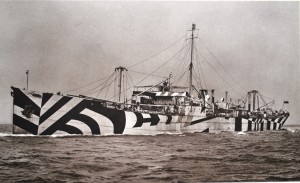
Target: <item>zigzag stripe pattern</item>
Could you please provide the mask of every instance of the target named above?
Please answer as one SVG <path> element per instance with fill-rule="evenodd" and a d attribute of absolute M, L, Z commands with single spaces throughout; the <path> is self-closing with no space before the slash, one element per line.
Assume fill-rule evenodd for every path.
<path fill-rule="evenodd" d="M 101 135 L 100 127 L 97 122 L 89 116 L 82 114 L 80 114 L 83 110 L 88 109 L 105 117 L 109 119 L 113 125 L 114 131 L 115 134 L 119 134 L 123 133 L 125 126 L 125 115 L 124 111 L 112 111 L 112 109 L 105 108 L 98 102 L 86 100 L 82 100 L 77 104 L 73 107 L 69 110 L 67 111 L 59 111 L 62 107 L 61 103 L 69 102 L 64 105 L 65 106 L 72 102 L 72 101 L 63 98 L 60 100 L 50 108 L 54 118 L 56 114 L 52 112 L 57 110 L 57 113 L 64 113 L 59 119 L 55 119 L 55 122 L 51 124 L 40 133 L 42 135 L 50 135 L 54 133 L 58 130 L 60 131 L 64 131 L 70 134 L 84 134 L 81 130 L 77 128 L 77 130 L 66 123 L 72 120 L 76 120 L 81 122 L 88 126 L 93 134 Z M 43 119 L 39 122 L 50 121 L 51 123 L 51 119 L 47 118 L 47 119 L 41 118 Z"/>
<path fill-rule="evenodd" d="M 41 124 L 47 119 L 60 109 L 62 107 L 68 103 L 72 98 L 70 97 L 61 97 L 61 99 L 53 105 L 44 113 L 40 116 L 40 124 Z"/>
<path fill-rule="evenodd" d="M 283 115 L 279 117 L 271 119 L 255 118 L 228 118 L 213 116 L 207 116 L 201 111 L 199 116 L 193 116 L 194 112 L 176 115 L 154 114 L 118 110 L 111 108 L 102 106 L 100 101 L 91 100 L 75 97 L 55 95 L 48 93 L 39 94 L 28 91 L 24 91 L 17 88 L 12 87 L 14 98 L 14 104 L 13 125 L 17 127 L 17 130 L 21 129 L 23 133 L 30 133 L 35 135 L 70 134 L 98 135 L 103 134 L 146 134 L 147 132 L 154 133 L 175 131 L 178 132 L 194 132 L 216 130 L 247 131 L 279 130 L 290 115 Z M 204 108 L 198 109 L 199 111 Z"/>
<path fill-rule="evenodd" d="M 269 119 L 260 118 L 262 119 L 252 118 L 245 119 L 248 120 L 248 126 L 247 130 L 250 131 L 254 130 L 255 131 L 272 130 L 280 130 L 285 122 L 289 116 L 289 114 L 286 115 L 281 117 L 280 117 Z"/>
<path fill-rule="evenodd" d="M 101 120 L 105 120 L 110 122 L 113 129 L 113 133 L 118 134 L 123 133 L 125 126 L 126 119 L 125 116 L 125 112 L 106 108 L 103 107 L 100 102 L 70 97 L 53 95 L 54 94 L 44 93 L 41 99 L 41 107 L 36 105 L 27 95 L 17 88 L 13 88 L 14 90 L 14 105 L 17 106 L 25 111 L 26 108 L 30 107 L 30 112 L 38 117 L 39 117 L 39 126 L 31 122 L 32 118 L 31 116 L 27 116 L 24 114 L 21 116 L 17 115 L 14 111 L 13 120 L 14 125 L 32 134 L 37 135 L 37 134 L 44 135 L 52 135 L 58 131 L 62 131 L 71 134 L 84 134 L 81 129 L 68 123 L 75 120 L 82 123 L 90 129 L 91 134 L 101 134 L 100 128 Z M 81 113 L 85 110 L 89 110 L 100 116 L 101 119 L 96 120 L 89 116 Z"/>
<path fill-rule="evenodd" d="M 39 117 L 40 113 L 40 106 L 39 106 L 34 102 L 19 89 L 18 88 L 14 88 L 14 106 L 16 106 L 19 107 L 20 113 L 16 110 L 19 110 L 15 107 L 14 108 L 13 120 L 14 124 L 25 131 L 26 131 L 32 134 L 36 135 L 38 130 L 38 125 L 33 122 L 32 114 L 38 117 Z"/>

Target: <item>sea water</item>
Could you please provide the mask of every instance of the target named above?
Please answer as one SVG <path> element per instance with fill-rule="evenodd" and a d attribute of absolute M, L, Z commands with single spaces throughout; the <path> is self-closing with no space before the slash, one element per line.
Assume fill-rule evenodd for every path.
<path fill-rule="evenodd" d="M 151 136 L 130 136 L 126 135 L 104 136 L 50 136 L 44 137 L 17 135 L 10 135 L 10 127 L 6 128 L 2 127 L 0 135 L 0 182 L 168 182 L 245 181 L 300 181 L 300 126 L 293 126 L 281 131 L 243 132 L 201 133 L 187 134 L 170 134 Z"/>

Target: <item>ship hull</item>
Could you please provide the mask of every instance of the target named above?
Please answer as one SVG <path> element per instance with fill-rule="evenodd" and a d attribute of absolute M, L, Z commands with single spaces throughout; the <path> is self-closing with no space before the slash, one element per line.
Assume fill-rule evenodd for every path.
<path fill-rule="evenodd" d="M 289 114 L 279 116 L 274 118 L 228 117 L 206 116 L 205 110 L 201 110 L 197 113 L 191 109 L 187 108 L 187 111 L 183 114 L 151 114 L 143 112 L 137 112 L 121 110 L 104 106 L 100 101 L 70 96 L 64 96 L 47 93 L 43 93 L 23 90 L 12 87 L 13 91 L 12 93 L 14 101 L 13 104 L 13 133 L 18 134 L 48 135 L 59 134 L 97 135 L 127 134 L 130 135 L 151 135 L 169 133 L 190 133 L 201 132 L 240 131 L 253 131 L 276 130 L 280 130 L 288 118 Z"/>

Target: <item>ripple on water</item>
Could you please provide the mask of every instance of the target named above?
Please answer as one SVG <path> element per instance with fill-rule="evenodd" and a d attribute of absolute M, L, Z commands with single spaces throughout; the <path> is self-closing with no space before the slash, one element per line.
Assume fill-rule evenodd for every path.
<path fill-rule="evenodd" d="M 47 182 L 112 182 L 116 181 L 135 182 L 164 182 L 179 181 L 188 182 L 211 181 L 300 181 L 300 172 L 299 168 L 300 158 L 299 146 L 300 142 L 300 137 L 287 131 L 277 132 L 252 132 L 242 135 L 235 133 L 201 134 L 203 133 L 178 135 L 138 136 L 83 137 L 79 136 L 54 138 L 50 137 L 39 138 L 24 136 L 0 136 L 0 169 L 1 173 L 0 178 L 1 182 Z"/>

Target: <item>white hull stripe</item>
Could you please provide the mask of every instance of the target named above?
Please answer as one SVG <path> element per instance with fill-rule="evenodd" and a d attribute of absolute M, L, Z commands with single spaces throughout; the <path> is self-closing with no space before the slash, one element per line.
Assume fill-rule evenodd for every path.
<path fill-rule="evenodd" d="M 61 100 L 62 96 L 54 95 L 42 106 L 41 111 L 41 116 L 47 111 L 55 104 L 60 100 Z"/>
<path fill-rule="evenodd" d="M 25 117 L 22 113 L 22 112 L 24 109 L 17 106 L 14 106 L 14 114 L 15 114 L 27 121 L 33 123 L 33 124 L 38 126 L 39 124 L 39 117 L 33 114 L 32 113 L 30 118 Z"/>
<path fill-rule="evenodd" d="M 98 125 L 100 128 L 100 134 L 113 134 L 114 130 L 114 127 L 112 121 L 106 117 L 100 114 L 88 109 L 84 109 L 80 114 L 82 114 L 90 117 L 95 121 L 96 121 Z"/>
<path fill-rule="evenodd" d="M 76 120 L 70 120 L 66 125 L 72 126 L 72 127 L 76 128 L 82 132 L 82 134 L 87 135 L 92 135 L 92 132 L 88 125 L 87 125 L 84 123 L 80 121 Z"/>
<path fill-rule="evenodd" d="M 49 110 L 43 114 L 40 118 L 39 134 L 41 133 L 52 125 L 69 111 L 77 105 L 82 101 L 82 99 L 74 98 L 70 98 L 70 100 L 66 99 L 63 102 L 67 101 L 67 103 L 61 107 L 62 106 L 57 105 L 57 106 L 55 105 L 64 99 L 59 100 L 56 104 L 54 104 Z M 58 108 L 53 108 L 53 107 L 57 107 Z"/>

